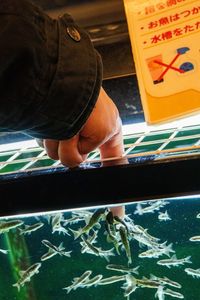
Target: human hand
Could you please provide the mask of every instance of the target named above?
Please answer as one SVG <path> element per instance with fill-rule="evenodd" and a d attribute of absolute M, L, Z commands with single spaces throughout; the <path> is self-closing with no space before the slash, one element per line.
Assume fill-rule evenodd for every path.
<path fill-rule="evenodd" d="M 59 140 L 44 139 L 43 143 L 49 157 L 55 160 L 60 160 L 62 164 L 71 168 L 75 167 L 82 163 L 86 160 L 88 154 L 99 147 L 101 155 L 101 159 L 104 159 L 114 157 L 122 157 L 124 152 L 123 147 L 122 129 L 121 120 L 117 108 L 113 102 L 102 88 L 95 106 L 93 110 L 88 119 L 80 131 L 80 132 L 70 139 L 57 141 Z"/>
<path fill-rule="evenodd" d="M 49 157 L 55 160 L 60 160 L 62 164 L 71 168 L 75 167 L 86 160 L 89 153 L 99 147 L 102 160 L 117 157 L 121 159 L 109 161 L 104 161 L 102 165 L 112 165 L 124 163 L 128 163 L 123 157 L 124 149 L 123 145 L 122 126 L 118 110 L 113 102 L 106 93 L 102 87 L 99 96 L 99 97 L 93 110 L 88 119 L 80 131 L 80 132 L 70 139 L 64 140 L 55 140 L 45 139 L 43 142 L 44 146 Z M 113 207 L 111 210 L 113 214 L 122 217 L 124 216 L 124 207 Z"/>

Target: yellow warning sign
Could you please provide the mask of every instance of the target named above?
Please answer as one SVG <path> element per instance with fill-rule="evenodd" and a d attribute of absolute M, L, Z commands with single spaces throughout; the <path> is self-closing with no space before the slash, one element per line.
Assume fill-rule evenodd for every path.
<path fill-rule="evenodd" d="M 145 117 L 147 123 L 154 123 L 182 116 L 200 110 L 200 2 L 189 0 L 124 0 L 126 13 L 136 70 Z"/>

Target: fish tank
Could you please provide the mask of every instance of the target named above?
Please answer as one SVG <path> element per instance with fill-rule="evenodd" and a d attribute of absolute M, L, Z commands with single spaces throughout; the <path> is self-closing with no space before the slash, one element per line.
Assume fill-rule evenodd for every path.
<path fill-rule="evenodd" d="M 151 155 L 129 158 L 129 164 L 101 168 L 96 161 L 72 171 L 61 168 L 12 172 L 1 176 L 0 189 L 2 202 L 0 222 L 1 239 L 0 244 L 1 265 L 0 272 L 1 280 L 0 299 L 9 300 L 78 299 L 82 297 L 86 299 L 151 299 L 199 299 L 200 257 L 199 247 L 200 239 L 200 210 L 199 175 L 200 160 L 198 154 L 188 157 L 157 159 Z"/>

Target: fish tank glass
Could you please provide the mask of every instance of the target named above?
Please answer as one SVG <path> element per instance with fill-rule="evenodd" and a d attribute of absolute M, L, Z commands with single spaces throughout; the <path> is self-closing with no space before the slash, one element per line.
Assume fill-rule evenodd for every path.
<path fill-rule="evenodd" d="M 88 207 L 59 211 L 1 217 L 0 224 L 1 239 L 0 244 L 1 265 L 0 272 L 1 280 L 0 299 L 7 300 L 26 300 L 85 299 L 90 300 L 111 299 L 115 300 L 122 299 L 170 299 L 175 298 L 189 300 L 195 300 L 200 299 L 200 290 L 199 286 L 200 274 L 200 253 L 199 249 L 200 237 L 200 195 L 145 200 L 137 202 L 121 203 L 125 210 L 125 214 L 123 218 L 114 214 L 113 209 L 116 205 Z"/>

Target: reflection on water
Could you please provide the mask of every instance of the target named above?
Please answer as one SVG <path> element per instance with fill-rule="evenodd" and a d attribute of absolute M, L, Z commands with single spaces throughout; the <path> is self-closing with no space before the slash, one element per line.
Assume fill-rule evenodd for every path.
<path fill-rule="evenodd" d="M 1 258 L 0 277 L 0 300 L 53 300 L 76 299 L 83 298 L 89 300 L 111 299 L 115 300 L 122 299 L 156 299 L 160 300 L 174 298 L 192 300 L 200 300 L 200 197 L 166 199 L 136 203 L 126 205 L 126 215 L 123 220 L 113 216 L 108 208 L 99 208 L 84 210 L 77 210 L 70 212 L 59 212 L 52 214 L 2 219 L 0 223 L 0 254 Z"/>

